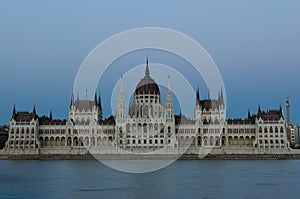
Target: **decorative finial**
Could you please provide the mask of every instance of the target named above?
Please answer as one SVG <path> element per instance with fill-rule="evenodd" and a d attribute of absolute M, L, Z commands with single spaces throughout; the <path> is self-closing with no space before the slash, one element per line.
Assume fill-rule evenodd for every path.
<path fill-rule="evenodd" d="M 170 75 L 168 75 L 168 89 L 170 90 L 171 89 L 170 80 Z"/>
<path fill-rule="evenodd" d="M 208 95 L 207 99 L 210 100 L 211 99 L 210 96 L 210 90 L 208 88 Z"/>
<path fill-rule="evenodd" d="M 145 72 L 145 76 L 150 76 L 150 73 L 148 63 L 148 53 L 147 55 L 146 68 Z"/>
<path fill-rule="evenodd" d="M 120 81 L 120 93 L 123 93 L 124 92 L 123 83 L 123 76 L 121 74 Z"/>
<path fill-rule="evenodd" d="M 15 113 L 16 115 L 16 109 L 14 104 L 12 117 L 14 117 Z"/>
<path fill-rule="evenodd" d="M 200 100 L 200 96 L 199 87 L 199 85 L 196 91 L 196 100 Z"/>
<path fill-rule="evenodd" d="M 36 108 L 34 104 L 33 113 L 35 116 L 36 114 Z"/>
<path fill-rule="evenodd" d="M 98 105 L 100 109 L 101 110 L 102 110 L 101 99 L 101 93 L 99 93 L 98 98 Z"/>

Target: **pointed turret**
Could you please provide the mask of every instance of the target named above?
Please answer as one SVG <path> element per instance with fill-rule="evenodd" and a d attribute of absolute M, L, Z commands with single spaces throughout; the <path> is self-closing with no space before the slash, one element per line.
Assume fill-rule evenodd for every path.
<path fill-rule="evenodd" d="M 103 112 L 102 108 L 101 99 L 101 94 L 99 94 L 98 97 L 98 101 L 99 115 L 99 121 L 102 121 Z"/>
<path fill-rule="evenodd" d="M 99 94 L 98 99 L 98 105 L 100 110 L 102 111 L 101 98 L 101 94 Z"/>
<path fill-rule="evenodd" d="M 95 92 L 94 101 L 94 106 L 96 107 L 98 105 L 97 102 L 97 94 Z"/>
<path fill-rule="evenodd" d="M 259 103 L 258 108 L 258 114 L 259 114 L 263 113 L 261 111 L 261 107 Z"/>
<path fill-rule="evenodd" d="M 200 105 L 200 94 L 199 85 L 196 91 L 196 105 Z"/>
<path fill-rule="evenodd" d="M 34 104 L 33 110 L 33 114 L 36 115 L 36 108 Z"/>
<path fill-rule="evenodd" d="M 50 110 L 49 119 L 52 120 L 52 110 Z"/>
<path fill-rule="evenodd" d="M 125 109 L 125 101 L 124 97 L 123 82 L 123 78 L 121 75 L 120 84 L 119 97 L 117 109 L 117 120 L 119 119 L 123 120 L 121 119 L 125 119 L 126 112 Z"/>
<path fill-rule="evenodd" d="M 169 74 L 168 81 L 168 87 L 166 99 L 167 104 L 168 102 L 173 104 L 172 98 L 172 94 L 170 82 L 170 76 Z"/>
<path fill-rule="evenodd" d="M 168 87 L 166 99 L 166 106 L 167 116 L 167 120 L 171 122 L 172 120 L 173 122 L 174 115 L 173 111 L 174 109 L 173 105 L 172 94 L 170 82 L 170 74 L 168 77 Z"/>
<path fill-rule="evenodd" d="M 16 113 L 16 109 L 14 104 L 12 116 L 12 119 Z"/>
<path fill-rule="evenodd" d="M 251 116 L 250 109 L 248 109 L 248 118 L 249 120 Z"/>
<path fill-rule="evenodd" d="M 283 112 L 281 104 L 280 105 L 279 109 L 280 115 L 282 118 L 283 116 Z"/>
<path fill-rule="evenodd" d="M 210 90 L 208 88 L 208 94 L 207 99 L 210 100 L 211 100 L 210 94 Z"/>
<path fill-rule="evenodd" d="M 225 105 L 224 104 L 224 100 L 223 93 L 223 89 L 221 88 L 220 100 L 221 104 Z"/>
<path fill-rule="evenodd" d="M 150 76 L 150 72 L 148 64 L 148 57 L 147 55 L 146 65 L 145 76 Z"/>
<path fill-rule="evenodd" d="M 70 107 L 74 106 L 74 93 L 72 92 L 71 102 L 70 103 Z"/>

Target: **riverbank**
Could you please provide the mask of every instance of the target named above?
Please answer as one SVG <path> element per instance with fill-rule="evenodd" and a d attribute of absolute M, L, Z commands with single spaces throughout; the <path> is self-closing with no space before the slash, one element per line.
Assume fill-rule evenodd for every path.
<path fill-rule="evenodd" d="M 95 159 L 102 160 L 162 160 L 177 159 L 177 156 L 173 155 L 143 155 L 145 154 L 137 155 L 126 155 L 106 154 L 96 155 L 94 156 L 90 154 L 67 155 L 57 154 L 40 154 L 36 155 L 0 155 L 0 160 L 91 160 Z M 180 160 L 283 160 L 300 159 L 300 154 L 253 154 L 255 155 L 236 154 L 208 155 L 203 158 L 200 158 L 199 155 L 191 154 L 185 154 L 178 158 Z"/>

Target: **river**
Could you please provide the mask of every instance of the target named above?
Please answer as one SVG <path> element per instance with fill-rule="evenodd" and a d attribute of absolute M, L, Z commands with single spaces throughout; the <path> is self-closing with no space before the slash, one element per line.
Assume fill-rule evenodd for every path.
<path fill-rule="evenodd" d="M 132 174 L 120 172 L 107 167 L 95 160 L 70 160 L 16 161 L 0 160 L 0 198 L 95 198 L 208 198 L 293 198 L 300 198 L 300 160 L 179 160 L 165 168 L 154 172 L 141 174 Z"/>

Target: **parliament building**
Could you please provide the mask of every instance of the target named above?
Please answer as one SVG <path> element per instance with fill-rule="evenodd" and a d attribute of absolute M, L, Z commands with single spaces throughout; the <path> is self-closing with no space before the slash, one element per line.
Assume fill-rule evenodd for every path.
<path fill-rule="evenodd" d="M 288 126 L 281 107 L 277 110 L 262 111 L 259 105 L 256 115 L 248 113 L 247 119 L 225 119 L 226 108 L 221 90 L 217 99 L 201 99 L 199 91 L 195 93 L 196 102 L 194 106 L 194 118 L 190 119 L 182 115 L 175 115 L 171 89 L 171 84 L 169 79 L 165 103 L 162 103 L 162 94 L 159 87 L 151 76 L 147 60 L 144 77 L 139 82 L 134 93 L 132 104 L 127 108 L 125 103 L 122 79 L 120 83 L 119 97 L 116 114 L 103 120 L 101 100 L 96 94 L 93 101 L 77 99 L 72 96 L 69 108 L 69 119 L 61 120 L 53 119 L 52 115 L 39 117 L 34 106 L 33 112 L 18 112 L 14 107 L 9 126 L 9 136 L 4 151 L 9 154 L 83 154 L 88 152 L 102 154 L 132 152 L 137 153 L 150 153 L 164 149 L 163 153 L 178 153 L 195 154 L 204 149 L 210 149 L 211 153 L 226 154 L 277 154 L 286 153 L 290 150 L 288 135 Z"/>

